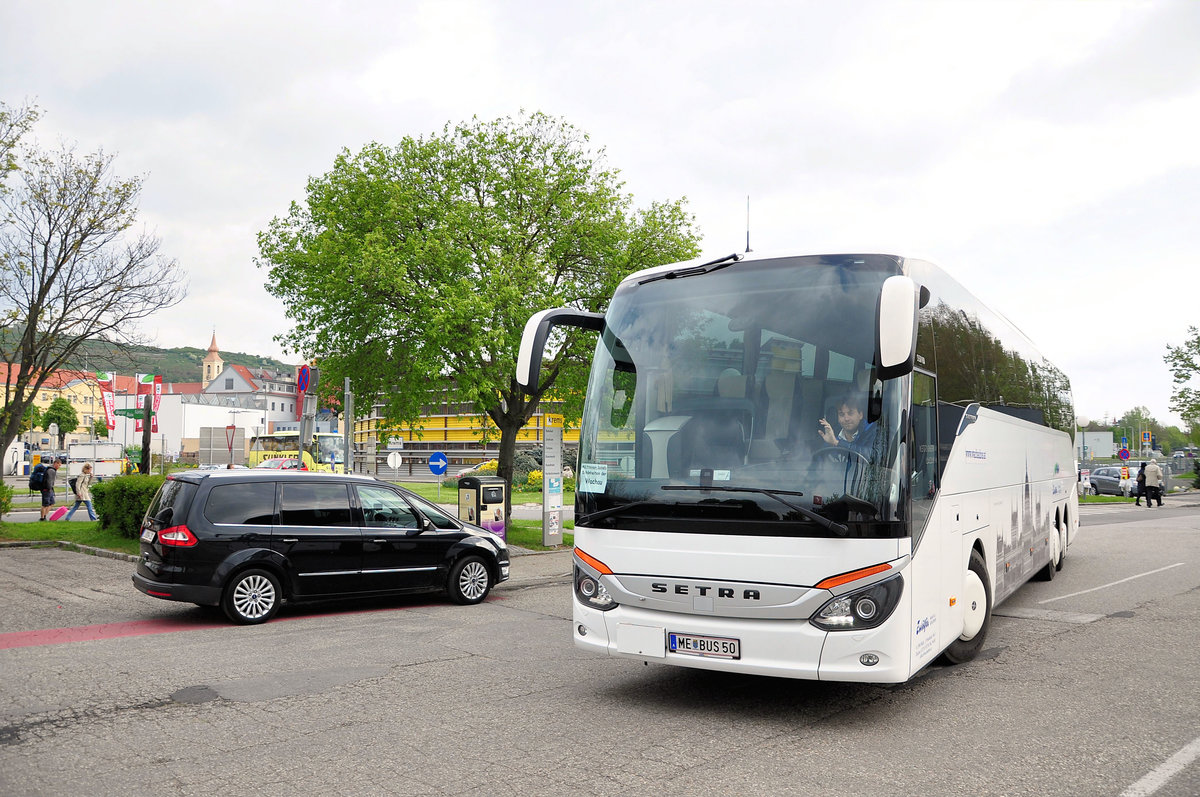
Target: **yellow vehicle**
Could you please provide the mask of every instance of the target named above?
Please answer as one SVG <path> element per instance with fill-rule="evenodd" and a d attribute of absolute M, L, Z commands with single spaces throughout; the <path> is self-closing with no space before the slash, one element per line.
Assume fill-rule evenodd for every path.
<path fill-rule="evenodd" d="M 338 433 L 316 433 L 304 447 L 303 461 L 308 471 L 327 472 L 345 472 L 345 453 L 344 438 Z M 297 457 L 299 453 L 299 432 L 292 431 L 256 435 L 251 438 L 248 465 L 254 468 L 266 460 Z"/>

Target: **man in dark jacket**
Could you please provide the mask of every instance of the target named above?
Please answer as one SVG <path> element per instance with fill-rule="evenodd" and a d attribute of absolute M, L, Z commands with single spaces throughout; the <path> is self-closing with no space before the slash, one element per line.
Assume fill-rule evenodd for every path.
<path fill-rule="evenodd" d="M 44 472 L 41 493 L 41 521 L 46 521 L 47 517 L 54 508 L 55 498 L 55 484 L 57 472 L 62 460 L 56 458 Z"/>

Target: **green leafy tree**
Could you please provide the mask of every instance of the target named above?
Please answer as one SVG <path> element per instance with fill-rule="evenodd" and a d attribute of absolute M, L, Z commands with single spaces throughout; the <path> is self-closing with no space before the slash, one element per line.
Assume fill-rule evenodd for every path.
<path fill-rule="evenodd" d="M 46 410 L 41 415 L 41 429 L 48 431 L 52 424 L 57 424 L 59 432 L 58 438 L 55 442 L 56 447 L 61 448 L 60 444 L 65 435 L 75 430 L 79 425 L 78 415 L 73 405 L 65 398 L 60 396 L 54 399 Z"/>
<path fill-rule="evenodd" d="M 1168 345 L 1164 360 L 1171 371 L 1175 387 L 1173 391 L 1169 408 L 1180 416 L 1193 434 L 1200 425 L 1200 389 L 1192 386 L 1193 379 L 1200 375 L 1200 328 L 1191 325 L 1188 330 L 1189 337 L 1182 345 L 1177 347 Z"/>
<path fill-rule="evenodd" d="M 284 303 L 294 327 L 278 339 L 291 351 L 320 359 L 323 382 L 350 377 L 355 394 L 377 397 L 389 422 L 412 423 L 426 406 L 444 402 L 469 404 L 492 421 L 500 434 L 499 476 L 511 479 L 516 436 L 547 394 L 567 402 L 566 415 L 577 416 L 594 339 L 568 333 L 544 367 L 537 393 L 526 397 L 515 382 L 515 363 L 523 324 L 536 311 L 557 306 L 602 310 L 621 278 L 637 269 L 696 256 L 699 239 L 683 199 L 634 209 L 615 171 L 605 167 L 603 153 L 590 150 L 587 137 L 566 122 L 538 113 L 488 122 L 476 120 L 425 138 L 405 138 L 393 147 L 372 143 L 357 153 L 343 151 L 327 174 L 309 180 L 306 199 L 259 234 L 260 267 L 269 268 L 267 288 Z"/>
<path fill-rule="evenodd" d="M 96 419 L 93 421 L 91 430 L 94 437 L 103 439 L 107 439 L 109 435 L 109 430 L 107 426 L 107 422 L 105 418 L 101 417 Z"/>
<path fill-rule="evenodd" d="M 0 361 L 8 365 L 3 405 L 0 409 L 0 449 L 17 436 L 28 405 L 53 372 L 68 365 L 84 341 L 100 339 L 129 342 L 138 320 L 178 303 L 183 297 L 182 276 L 175 263 L 158 255 L 159 240 L 145 233 L 134 234 L 142 183 L 141 178 L 125 179 L 113 175 L 113 157 L 101 151 L 80 156 L 69 145 L 50 152 L 19 144 L 37 117 L 36 109 L 11 110 L 0 102 L 0 250 Z"/>

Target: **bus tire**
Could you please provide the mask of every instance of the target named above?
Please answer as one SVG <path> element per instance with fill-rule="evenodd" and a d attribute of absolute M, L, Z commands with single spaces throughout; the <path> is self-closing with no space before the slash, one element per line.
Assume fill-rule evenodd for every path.
<path fill-rule="evenodd" d="M 969 567 L 965 576 L 962 598 L 964 605 L 964 629 L 962 635 L 948 646 L 942 655 L 949 664 L 961 664 L 973 660 L 982 648 L 990 625 L 992 602 L 989 579 L 985 560 L 978 550 L 973 549 L 970 558 Z"/>

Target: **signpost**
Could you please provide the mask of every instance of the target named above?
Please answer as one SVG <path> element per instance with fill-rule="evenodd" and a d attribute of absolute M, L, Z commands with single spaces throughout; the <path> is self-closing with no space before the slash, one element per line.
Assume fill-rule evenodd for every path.
<path fill-rule="evenodd" d="M 431 472 L 436 476 L 440 477 L 446 472 L 448 465 L 448 460 L 446 456 L 443 452 L 435 452 L 430 455 L 428 462 L 428 466 Z M 440 501 L 441 480 L 439 477 L 438 482 L 438 500 Z"/>
<path fill-rule="evenodd" d="M 400 477 L 399 474 L 399 469 L 403 462 L 403 457 L 399 452 L 393 451 L 388 454 L 386 461 L 389 467 L 393 469 L 393 478 L 398 481 Z"/>

